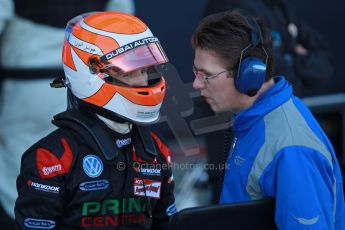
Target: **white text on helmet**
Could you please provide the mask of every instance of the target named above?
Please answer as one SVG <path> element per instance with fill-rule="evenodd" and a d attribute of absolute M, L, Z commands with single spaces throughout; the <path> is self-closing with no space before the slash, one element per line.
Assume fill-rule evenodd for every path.
<path fill-rule="evenodd" d="M 122 46 L 108 53 L 101 57 L 102 62 L 105 62 L 127 51 L 143 45 L 159 41 L 158 38 L 154 37 L 148 37 L 150 38 L 146 38 L 139 40 L 135 41 L 124 46 Z"/>

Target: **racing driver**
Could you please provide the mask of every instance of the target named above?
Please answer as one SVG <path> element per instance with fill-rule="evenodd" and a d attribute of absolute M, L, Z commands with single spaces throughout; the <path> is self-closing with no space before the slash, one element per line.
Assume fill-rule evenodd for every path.
<path fill-rule="evenodd" d="M 148 125 L 158 119 L 166 88 L 164 75 L 168 61 L 158 39 L 140 19 L 128 14 L 117 12 L 92 12 L 75 17 L 67 23 L 62 55 L 63 65 L 65 76 L 54 81 L 51 87 L 67 87 L 68 110 L 56 115 L 52 121 L 58 128 L 28 149 L 22 157 L 20 174 L 17 180 L 18 196 L 15 207 L 15 220 L 19 229 L 165 229 L 170 217 L 176 212 L 173 193 L 174 183 L 171 168 L 170 150 L 155 133 L 151 132 Z"/>

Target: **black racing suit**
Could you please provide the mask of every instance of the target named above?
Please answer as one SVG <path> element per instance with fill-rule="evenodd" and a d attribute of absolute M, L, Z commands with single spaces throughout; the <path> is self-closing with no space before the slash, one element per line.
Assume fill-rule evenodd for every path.
<path fill-rule="evenodd" d="M 170 151 L 154 133 L 149 132 L 145 128 L 133 125 L 132 133 L 126 134 L 120 134 L 111 130 L 93 114 L 87 114 L 74 110 L 70 110 L 54 117 L 56 123 L 60 128 L 38 142 L 27 150 L 22 157 L 21 171 L 17 181 L 18 198 L 15 207 L 15 216 L 16 223 L 20 229 L 147 229 L 164 229 L 168 222 L 169 218 L 176 210 L 173 193 L 174 185 L 170 164 Z"/>

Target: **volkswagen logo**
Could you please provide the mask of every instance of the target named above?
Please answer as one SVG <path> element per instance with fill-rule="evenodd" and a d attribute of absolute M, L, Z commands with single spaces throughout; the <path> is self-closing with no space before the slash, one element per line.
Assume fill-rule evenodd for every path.
<path fill-rule="evenodd" d="M 102 173 L 103 169 L 103 164 L 100 158 L 95 155 L 88 155 L 83 158 L 83 169 L 86 174 L 90 177 L 93 178 L 97 177 Z"/>

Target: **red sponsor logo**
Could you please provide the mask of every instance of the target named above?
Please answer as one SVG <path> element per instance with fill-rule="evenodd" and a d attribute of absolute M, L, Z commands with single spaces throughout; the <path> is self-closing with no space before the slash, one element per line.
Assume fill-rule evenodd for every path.
<path fill-rule="evenodd" d="M 50 178 L 54 177 L 58 175 L 64 174 L 69 172 L 73 157 L 73 154 L 70 147 L 67 142 L 66 139 L 62 138 L 61 141 L 63 145 L 64 149 L 64 152 L 59 160 L 53 153 L 46 149 L 42 148 L 38 148 L 36 152 L 36 162 L 40 178 Z"/>
<path fill-rule="evenodd" d="M 145 224 L 147 220 L 145 214 L 141 213 L 135 214 L 137 213 L 133 214 L 124 214 L 113 216 L 108 215 L 104 216 L 84 217 L 81 218 L 81 226 L 89 228 L 90 227 L 105 227 L 109 226 L 128 225 L 132 225 Z"/>
<path fill-rule="evenodd" d="M 158 199 L 160 198 L 161 184 L 161 182 L 160 181 L 150 180 L 148 179 L 134 178 L 134 195 L 140 196 L 144 196 Z"/>
<path fill-rule="evenodd" d="M 47 176 L 48 175 L 52 173 L 57 172 L 62 170 L 62 168 L 61 164 L 56 164 L 58 165 L 54 165 L 49 167 L 43 167 L 42 170 L 43 174 Z"/>

